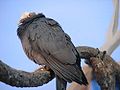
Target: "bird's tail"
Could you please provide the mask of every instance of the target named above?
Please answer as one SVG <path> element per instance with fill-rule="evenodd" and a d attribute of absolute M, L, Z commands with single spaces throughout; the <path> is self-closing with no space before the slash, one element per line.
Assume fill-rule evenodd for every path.
<path fill-rule="evenodd" d="M 58 76 L 57 74 L 56 76 L 56 90 L 66 90 L 67 83 L 68 82 Z"/>
<path fill-rule="evenodd" d="M 58 62 L 60 61 L 54 58 L 48 58 L 51 60 L 47 60 L 49 66 L 55 73 L 57 75 L 61 78 L 70 83 L 73 81 L 79 83 L 81 85 L 82 84 L 87 85 L 88 83 L 86 78 L 81 68 L 76 64 L 64 64 L 60 62 Z"/>

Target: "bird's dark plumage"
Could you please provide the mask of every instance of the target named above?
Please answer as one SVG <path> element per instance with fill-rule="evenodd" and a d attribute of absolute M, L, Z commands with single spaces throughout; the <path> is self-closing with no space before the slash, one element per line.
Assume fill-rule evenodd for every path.
<path fill-rule="evenodd" d="M 88 85 L 86 84 L 88 84 L 85 76 L 84 75 L 82 70 L 81 69 L 79 61 L 80 61 L 80 57 L 75 47 L 71 41 L 70 37 L 63 31 L 61 27 L 55 20 L 48 18 L 46 18 L 43 14 L 39 14 L 27 20 L 19 26 L 17 33 L 20 39 L 24 50 L 27 56 L 32 60 L 38 64 L 46 65 L 47 66 L 51 68 L 54 72 L 56 74 L 57 80 L 61 80 L 58 84 L 60 85 L 59 87 L 58 85 L 57 90 L 66 90 L 61 87 L 65 88 L 65 85 L 62 84 L 65 84 L 66 82 L 70 82 L 74 81 L 80 84 Z"/>

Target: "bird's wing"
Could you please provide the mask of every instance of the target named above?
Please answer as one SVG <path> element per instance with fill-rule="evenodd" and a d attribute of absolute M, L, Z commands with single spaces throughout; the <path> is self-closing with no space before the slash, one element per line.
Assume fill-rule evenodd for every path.
<path fill-rule="evenodd" d="M 43 17 L 45 18 L 41 18 L 37 20 L 35 20 L 30 24 L 32 25 L 29 25 L 27 29 L 29 30 L 29 37 L 32 42 L 31 42 L 33 47 L 32 48 L 38 47 L 39 49 L 40 50 L 36 49 L 37 52 L 39 52 L 39 51 L 47 53 L 47 55 L 51 56 L 51 55 L 58 60 L 63 63 L 68 64 L 75 64 L 77 59 L 79 55 L 76 50 L 74 46 L 71 41 L 70 37 L 65 33 L 64 32 L 58 23 L 52 19 L 47 18 Z"/>

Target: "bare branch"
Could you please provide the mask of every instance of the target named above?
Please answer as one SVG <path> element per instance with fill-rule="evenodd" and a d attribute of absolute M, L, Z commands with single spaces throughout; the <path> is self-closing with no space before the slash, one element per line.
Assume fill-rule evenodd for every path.
<path fill-rule="evenodd" d="M 114 36 L 118 29 L 118 23 L 119 23 L 119 0 L 113 0 L 114 13 L 113 13 L 113 17 L 112 17 L 111 23 L 109 27 L 109 30 L 108 30 L 108 38 L 110 35 L 112 37 Z M 108 39 L 109 39 L 109 38 Z"/>
<path fill-rule="evenodd" d="M 54 74 L 53 71 L 49 70 L 47 70 L 44 68 L 40 68 L 35 71 L 31 73 L 19 70 L 14 69 L 7 65 L 1 61 L 0 62 L 0 81 L 1 81 L 12 86 L 21 87 L 31 87 L 42 86 L 42 85 L 47 83 L 53 79 L 54 78 Z"/>
<path fill-rule="evenodd" d="M 104 62 L 99 58 L 97 57 L 98 58 L 94 57 L 90 57 L 92 58 L 89 60 L 93 61 L 91 62 L 93 70 L 94 73 L 97 81 L 101 88 L 101 90 L 115 90 L 115 72 L 113 67 L 113 63 L 110 63 L 108 64 Z"/>
<path fill-rule="evenodd" d="M 109 55 L 104 55 L 104 54 L 103 52 L 99 52 L 99 54 L 95 57 L 96 54 L 98 53 L 97 50 L 91 50 L 94 48 L 89 48 L 88 46 L 89 50 L 88 48 L 89 53 L 91 53 L 91 55 L 87 54 L 87 51 L 86 53 L 87 47 L 86 49 L 86 50 L 83 48 L 79 48 L 78 47 L 79 52 L 81 50 L 82 51 L 84 52 L 80 52 L 78 53 L 85 53 L 83 54 L 85 55 L 81 54 L 81 56 L 86 56 L 88 57 L 90 56 L 91 58 L 89 59 L 85 58 L 90 61 L 90 63 L 92 66 L 94 75 L 96 76 L 96 79 L 101 88 L 101 90 L 115 90 L 115 85 L 116 81 L 120 83 L 120 73 L 119 75 L 120 71 L 120 65 L 113 60 Z M 82 49 L 83 49 L 85 50 L 83 51 Z M 93 55 L 94 57 L 92 57 Z"/>
<path fill-rule="evenodd" d="M 21 87 L 33 87 L 40 86 L 47 83 L 53 79 L 54 78 L 54 74 L 52 70 L 44 68 L 41 68 L 35 71 L 30 73 L 28 72 L 23 71 L 14 69 L 10 67 L 1 61 L 0 62 L 0 81 L 1 81 L 12 86 Z M 104 76 L 106 78 L 109 78 L 109 73 L 110 75 L 111 76 L 109 80 L 111 80 L 112 84 L 113 84 L 113 88 L 111 89 L 105 89 L 108 90 L 114 90 L 115 82 L 114 80 L 116 79 L 119 83 L 120 81 L 120 68 L 119 64 L 114 61 L 110 56 L 105 54 L 105 56 L 103 52 L 98 51 L 98 49 L 91 48 L 91 47 L 82 46 L 80 47 L 76 47 L 76 48 L 81 56 L 83 58 L 89 60 L 92 65 L 93 69 L 94 72 L 97 78 L 97 80 L 100 86 L 102 87 L 103 84 L 101 84 L 106 82 L 104 82 L 99 81 L 99 78 L 102 78 Z M 97 72 L 101 73 L 102 74 L 97 74 Z M 95 66 L 100 66 L 99 68 Z M 106 83 L 106 85 L 108 84 L 109 86 L 109 83 Z M 104 80 L 102 79 L 104 81 L 106 80 L 104 78 Z M 112 78 L 113 77 L 115 78 Z"/>
<path fill-rule="evenodd" d="M 83 66 L 86 67 L 86 69 L 83 68 L 84 72 L 87 72 L 87 73 L 85 73 L 85 74 L 89 82 L 92 80 L 93 73 L 95 74 L 97 74 L 96 76 L 97 78 L 96 79 L 98 80 L 99 85 L 101 86 L 102 90 L 116 90 L 114 89 L 115 88 L 115 78 L 118 78 L 116 79 L 120 83 L 119 81 L 120 81 L 120 74 L 117 74 L 120 73 L 120 65 L 117 64 L 109 55 L 105 55 L 104 60 L 102 61 L 101 59 L 103 59 L 103 53 L 101 51 L 100 54 L 98 54 L 100 52 L 96 49 L 88 47 L 82 46 L 82 47 L 77 47 L 77 49 L 82 58 L 86 59 L 86 60 L 90 60 L 90 62 L 92 64 L 93 67 L 91 68 L 91 67 L 88 66 L 87 68 L 86 66 Z M 90 85 L 87 86 L 87 87 L 83 86 L 76 83 L 74 83 L 74 82 L 71 84 L 71 86 L 69 86 L 67 90 L 81 90 L 82 89 L 82 90 L 90 90 Z M 107 76 L 105 76 L 106 79 L 108 78 L 110 80 L 112 81 L 110 83 L 106 83 L 106 86 L 100 85 L 103 84 L 104 82 L 99 81 L 99 80 L 102 80 L 105 81 L 103 79 L 101 79 L 105 75 L 107 74 Z M 111 86 L 108 89 L 107 84 L 109 84 L 108 86 L 110 85 L 110 83 L 112 83 L 113 87 Z M 94 66 L 98 66 L 99 64 L 101 64 L 101 67 L 98 68 Z M 100 55 L 100 58 L 98 58 L 96 57 L 97 54 Z M 101 71 L 101 67 L 102 67 L 102 71 Z M 93 71 L 92 71 L 92 68 L 93 68 Z M 99 74 L 96 73 L 99 72 Z M 92 58 L 90 59 L 90 57 Z M 106 73 L 105 71 L 107 71 Z M 102 67 L 103 64 L 103 67 Z M 103 72 L 104 72 L 104 75 Z M 112 73 L 112 76 L 111 73 Z M 113 65 L 111 66 L 111 65 Z M 86 69 L 88 69 L 86 70 Z M 97 70 L 95 71 L 95 70 Z M 111 71 L 111 70 L 113 70 Z M 96 71 L 98 71 L 96 72 Z M 92 72 L 94 72 L 92 73 Z M 100 77 L 98 78 L 98 77 Z M 105 88 L 103 89 L 103 88 Z M 106 67 L 107 67 L 107 68 Z M 110 70 L 109 69 L 110 69 Z M 109 70 L 109 71 L 108 70 Z M 101 73 L 101 74 L 100 74 Z M 100 76 L 99 76 L 100 75 Z M 114 78 L 113 78 L 114 77 Z M 110 89 L 111 88 L 111 89 Z"/>
<path fill-rule="evenodd" d="M 114 4 L 114 9 L 115 7 L 114 11 L 111 23 L 110 22 L 109 31 L 108 29 L 106 40 L 102 47 L 100 49 L 101 51 L 105 51 L 103 50 L 107 51 L 107 54 L 111 55 L 114 50 L 120 45 L 120 31 L 118 30 L 119 16 L 119 0 L 113 0 Z"/>

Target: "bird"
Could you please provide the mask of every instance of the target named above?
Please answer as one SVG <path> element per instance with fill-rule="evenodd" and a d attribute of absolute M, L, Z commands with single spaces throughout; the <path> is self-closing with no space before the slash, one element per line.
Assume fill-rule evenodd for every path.
<path fill-rule="evenodd" d="M 25 53 L 28 57 L 30 59 L 36 63 L 40 65 L 45 65 L 45 66 L 50 68 L 55 73 L 56 81 L 56 90 L 66 90 L 67 81 L 68 82 L 70 83 L 73 82 L 73 81 L 81 85 L 88 85 L 87 79 L 86 78 L 84 74 L 80 65 L 81 60 L 78 52 L 73 44 L 69 35 L 64 32 L 62 28 L 58 22 L 52 19 L 47 17 L 42 13 L 34 14 L 36 13 L 27 13 L 27 16 L 21 18 L 20 23 L 17 30 L 17 34 L 20 39 L 23 49 Z"/>

